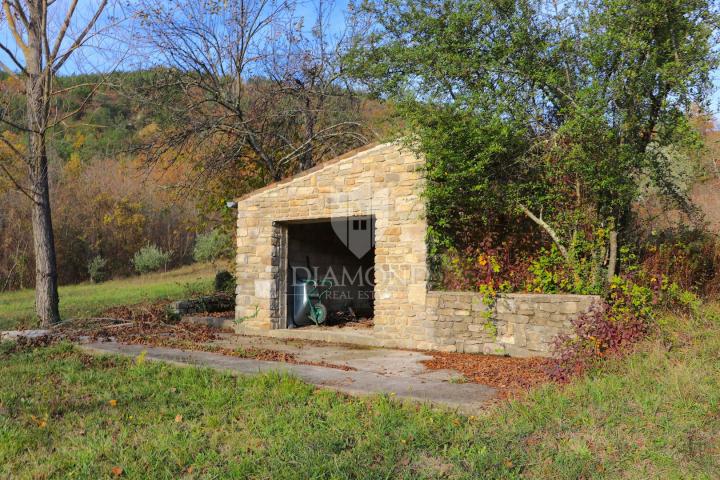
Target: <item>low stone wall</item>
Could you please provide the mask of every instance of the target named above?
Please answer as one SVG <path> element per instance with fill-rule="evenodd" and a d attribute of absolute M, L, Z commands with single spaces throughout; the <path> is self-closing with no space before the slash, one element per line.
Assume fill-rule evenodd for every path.
<path fill-rule="evenodd" d="M 439 350 L 471 353 L 506 354 L 513 356 L 550 356 L 553 340 L 560 334 L 571 334 L 571 320 L 579 314 L 588 311 L 595 302 L 599 301 L 599 297 L 582 295 L 504 294 L 498 296 L 492 311 L 488 313 L 489 307 L 483 303 L 483 295 L 473 292 L 430 291 L 427 297 L 427 320 L 433 324 L 435 348 Z"/>

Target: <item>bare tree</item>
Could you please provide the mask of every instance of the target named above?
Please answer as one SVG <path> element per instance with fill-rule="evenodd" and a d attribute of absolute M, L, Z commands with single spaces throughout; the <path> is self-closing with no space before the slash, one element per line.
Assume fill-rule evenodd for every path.
<path fill-rule="evenodd" d="M 25 106 L 22 119 L 17 120 L 4 107 L 0 113 L 0 120 L 10 128 L 24 133 L 27 137 L 27 145 L 23 150 L 0 135 L 0 140 L 18 157 L 25 162 L 28 172 L 27 184 L 12 174 L 6 164 L 8 159 L 0 158 L 0 168 L 11 180 L 15 187 L 25 194 L 32 203 L 32 215 L 33 237 L 36 271 L 35 291 L 36 295 L 36 312 L 43 327 L 59 321 L 58 275 L 51 213 L 47 150 L 46 144 L 48 133 L 52 128 L 76 112 L 59 113 L 52 100 L 63 92 L 56 88 L 55 77 L 74 53 L 84 45 L 93 35 L 99 19 L 109 0 L 100 0 L 85 21 L 78 22 L 78 0 L 63 2 L 56 0 L 2 0 L 4 22 L 12 40 L 8 42 L 0 42 L 0 47 L 7 62 L 0 62 L 0 66 L 7 74 L 21 82 L 24 88 Z M 54 19 L 61 19 L 59 24 L 53 23 Z M 61 5 L 66 7 L 60 11 Z"/>
<path fill-rule="evenodd" d="M 358 100 L 345 82 L 343 67 L 343 49 L 347 47 L 349 26 L 339 29 L 334 25 L 335 4 L 329 0 L 320 0 L 314 3 L 315 11 L 307 31 L 304 18 L 295 19 L 292 28 L 286 28 L 280 32 L 284 37 L 283 41 L 272 42 L 269 54 L 265 56 L 265 75 L 272 80 L 275 97 L 288 98 L 290 105 L 285 108 L 284 114 L 297 120 L 299 124 L 297 145 L 292 153 L 299 161 L 298 167 L 302 170 L 310 168 L 321 158 L 326 157 L 329 151 L 337 155 L 337 146 L 346 147 L 348 142 L 366 143 L 367 139 L 360 129 L 357 117 Z"/>
<path fill-rule="evenodd" d="M 277 180 L 290 171 L 308 168 L 320 159 L 368 142 L 358 121 L 359 103 L 341 81 L 340 54 L 344 37 L 340 34 L 332 36 L 327 33 L 331 4 L 324 0 L 320 1 L 311 29 L 304 28 L 304 19 L 296 15 L 294 3 L 283 0 L 183 0 L 162 6 L 146 0 L 139 16 L 143 23 L 144 39 L 154 52 L 159 70 L 153 93 L 171 112 L 175 126 L 146 148 L 150 163 L 195 151 L 202 160 L 205 175 L 238 165 L 238 158 L 258 166 L 271 179 Z"/>

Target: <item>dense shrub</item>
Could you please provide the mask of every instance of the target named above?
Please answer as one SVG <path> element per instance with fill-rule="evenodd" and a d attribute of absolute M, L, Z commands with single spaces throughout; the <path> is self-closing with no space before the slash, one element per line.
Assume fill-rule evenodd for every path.
<path fill-rule="evenodd" d="M 494 235 L 488 234 L 478 241 L 461 249 L 448 248 L 431 256 L 432 283 L 441 289 L 484 291 L 491 290 L 500 292 L 522 290 L 530 277 L 528 269 L 533 257 L 531 252 L 538 248 L 532 237 L 527 235 L 523 241 L 519 241 L 520 236 L 507 235 L 501 240 Z"/>
<path fill-rule="evenodd" d="M 699 294 L 712 295 L 718 293 L 720 262 L 720 248 L 714 235 L 696 231 L 686 231 L 674 232 L 670 231 L 655 235 L 644 241 L 641 245 L 639 256 L 640 270 L 644 274 L 643 283 L 659 293 L 663 286 L 675 284 L 681 289 Z"/>
<path fill-rule="evenodd" d="M 576 234 L 569 250 L 569 260 L 565 259 L 554 243 L 548 248 L 541 248 L 537 256 L 532 260 L 528 269 L 530 275 L 525 287 L 528 292 L 545 293 L 600 294 L 605 286 L 606 271 L 602 263 L 606 252 L 607 229 L 600 228 L 588 234 L 581 231 Z"/>
<path fill-rule="evenodd" d="M 194 260 L 200 262 L 214 262 L 221 258 L 225 258 L 231 255 L 232 251 L 232 240 L 229 235 L 215 229 L 207 233 L 198 235 L 196 239 L 193 255 Z"/>
<path fill-rule="evenodd" d="M 583 374 L 590 368 L 598 364 L 600 360 L 606 357 L 619 354 L 645 337 L 650 325 L 646 318 L 635 316 L 629 316 L 619 321 L 612 313 L 612 306 L 603 303 L 589 312 L 583 314 L 572 320 L 573 329 L 576 337 L 562 335 L 557 338 L 554 347 L 554 354 L 555 362 L 550 373 L 553 378 L 560 381 L 566 381 L 574 376 Z"/>
<path fill-rule="evenodd" d="M 171 258 L 171 252 L 164 251 L 155 245 L 149 245 L 142 248 L 134 254 L 132 261 L 134 268 L 138 273 L 142 274 L 155 271 L 166 268 L 167 265 Z"/>
<path fill-rule="evenodd" d="M 222 270 L 216 273 L 214 281 L 214 290 L 217 292 L 224 292 L 229 294 L 233 294 L 235 290 L 236 282 L 234 277 L 231 273 L 226 270 Z"/>
<path fill-rule="evenodd" d="M 103 258 L 104 257 L 98 255 L 91 260 L 88 264 L 88 272 L 91 282 L 96 283 L 100 283 L 105 281 L 109 278 L 109 273 L 107 269 L 107 259 Z"/>
<path fill-rule="evenodd" d="M 554 354 L 555 362 L 550 375 L 557 380 L 565 381 L 573 376 L 582 374 L 606 357 L 622 354 L 633 345 L 645 338 L 652 327 L 651 290 L 617 277 L 610 287 L 610 293 L 606 301 L 594 306 L 590 311 L 579 316 L 572 320 L 572 324 L 574 335 L 559 335 L 554 344 Z"/>
<path fill-rule="evenodd" d="M 623 354 L 635 344 L 648 336 L 655 326 L 655 314 L 659 309 L 673 310 L 681 314 L 695 314 L 701 302 L 698 296 L 666 278 L 658 287 L 641 285 L 637 280 L 646 278 L 647 273 L 642 270 L 638 270 L 624 278 L 615 277 L 609 286 L 606 299 L 588 312 L 571 321 L 574 335 L 561 335 L 555 340 L 554 351 L 555 363 L 551 374 L 555 379 L 563 381 L 587 371 L 605 357 Z"/>

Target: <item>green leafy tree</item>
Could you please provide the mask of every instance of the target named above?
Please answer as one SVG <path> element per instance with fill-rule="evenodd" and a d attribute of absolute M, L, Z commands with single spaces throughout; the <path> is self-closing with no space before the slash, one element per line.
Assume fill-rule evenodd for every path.
<path fill-rule="evenodd" d="M 584 253 L 576 247 L 596 242 L 578 241 L 602 230 L 604 254 L 592 253 L 600 259 L 607 257 L 607 276 L 615 275 L 618 233 L 622 237 L 631 222 L 631 204 L 637 197 L 641 179 L 650 179 L 670 198 L 689 210 L 689 203 L 676 186 L 666 153 L 668 146 L 698 142 L 687 120 L 692 106 L 705 104 L 710 83 L 709 75 L 718 60 L 712 48 L 717 17 L 710 2 L 703 0 L 586 0 L 579 2 L 516 0 L 453 0 L 442 2 L 427 0 L 388 0 L 365 3 L 359 13 L 376 26 L 357 39 L 349 58 L 352 72 L 376 94 L 396 102 L 412 131 L 406 141 L 426 155 L 428 166 L 429 219 L 440 246 L 461 243 L 469 230 L 526 219 L 548 234 L 568 264 Z"/>
<path fill-rule="evenodd" d="M 139 274 L 143 274 L 160 270 L 166 268 L 172 256 L 172 252 L 164 251 L 156 245 L 148 245 L 143 247 L 133 256 L 132 263 L 135 269 Z"/>
<path fill-rule="evenodd" d="M 193 259 L 198 262 L 211 262 L 213 263 L 222 258 L 227 258 L 231 256 L 233 243 L 231 236 L 217 229 L 214 229 L 207 233 L 199 234 L 196 238 L 195 246 L 193 250 Z"/>

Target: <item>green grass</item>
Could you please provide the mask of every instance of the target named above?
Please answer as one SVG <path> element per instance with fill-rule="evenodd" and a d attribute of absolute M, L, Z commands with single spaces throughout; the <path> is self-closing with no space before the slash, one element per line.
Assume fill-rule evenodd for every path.
<path fill-rule="evenodd" d="M 149 301 L 178 299 L 189 294 L 189 290 L 209 290 L 216 269 L 206 264 L 196 264 L 167 272 L 150 274 L 123 279 L 113 280 L 99 284 L 86 283 L 59 287 L 61 316 L 65 319 L 78 316 L 95 315 L 110 307 L 136 304 Z M 34 290 L 23 290 L 0 293 L 0 330 L 24 327 L 31 327 L 37 325 L 34 309 Z"/>
<path fill-rule="evenodd" d="M 716 478 L 720 467 L 720 315 L 709 311 L 696 321 L 672 319 L 662 337 L 646 343 L 637 353 L 566 387 L 549 386 L 536 391 L 526 400 L 503 404 L 476 418 L 396 402 L 390 397 L 353 398 L 315 389 L 291 377 L 273 374 L 250 378 L 226 375 L 203 369 L 177 367 L 128 359 L 87 356 L 66 345 L 21 352 L 0 354 L 0 478 L 109 478 L 114 467 L 122 467 L 124 478 L 252 478 L 275 479 L 348 478 Z"/>

